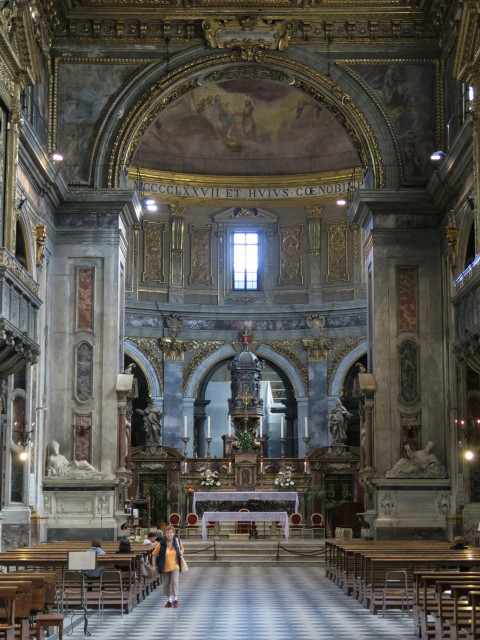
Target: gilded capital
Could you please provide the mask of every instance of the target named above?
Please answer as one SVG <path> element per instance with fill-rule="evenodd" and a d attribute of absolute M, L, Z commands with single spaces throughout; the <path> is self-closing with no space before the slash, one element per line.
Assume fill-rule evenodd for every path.
<path fill-rule="evenodd" d="M 195 347 L 192 341 L 172 338 L 161 338 L 159 341 L 159 348 L 164 352 L 164 360 L 183 361 L 185 352 Z"/>
<path fill-rule="evenodd" d="M 311 339 L 303 339 L 302 343 L 308 354 L 308 361 L 323 361 L 327 360 L 329 350 L 331 346 L 331 339 L 316 338 Z"/>

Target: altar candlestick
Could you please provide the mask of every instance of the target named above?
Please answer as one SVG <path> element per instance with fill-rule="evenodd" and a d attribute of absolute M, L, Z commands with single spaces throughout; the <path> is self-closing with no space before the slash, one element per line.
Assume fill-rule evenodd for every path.
<path fill-rule="evenodd" d="M 284 432 L 284 419 L 285 418 L 281 417 L 280 428 L 280 438 L 284 439 L 283 438 Z"/>
<path fill-rule="evenodd" d="M 187 416 L 184 416 L 184 437 L 187 437 L 188 426 L 187 423 Z"/>
<path fill-rule="evenodd" d="M 260 428 L 259 432 L 260 438 L 262 438 L 263 432 L 263 417 L 260 417 Z"/>
<path fill-rule="evenodd" d="M 210 420 L 210 416 L 208 416 L 207 419 L 207 437 L 210 438 L 211 436 L 211 429 Z"/>
<path fill-rule="evenodd" d="M 308 419 L 305 415 L 305 437 L 308 437 Z"/>

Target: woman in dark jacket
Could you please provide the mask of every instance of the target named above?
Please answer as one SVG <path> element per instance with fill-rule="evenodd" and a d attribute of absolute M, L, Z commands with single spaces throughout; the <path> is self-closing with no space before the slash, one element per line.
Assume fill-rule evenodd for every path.
<path fill-rule="evenodd" d="M 159 543 L 152 553 L 152 558 L 153 566 L 162 575 L 163 591 L 168 600 L 164 607 L 170 608 L 171 607 L 178 608 L 179 604 L 178 599 L 179 574 L 181 570 L 181 564 L 180 557 L 183 555 L 184 549 L 183 545 L 179 539 L 174 537 L 175 529 L 172 525 L 168 525 L 165 531 L 165 537 L 161 539 Z"/>

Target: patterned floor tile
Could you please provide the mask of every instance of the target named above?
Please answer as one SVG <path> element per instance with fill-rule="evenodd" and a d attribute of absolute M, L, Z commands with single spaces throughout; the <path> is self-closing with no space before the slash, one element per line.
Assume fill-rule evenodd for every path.
<path fill-rule="evenodd" d="M 400 612 L 389 611 L 386 618 L 372 615 L 350 597 L 346 596 L 323 575 L 323 569 L 279 566 L 263 568 L 241 567 L 225 567 L 193 568 L 181 578 L 180 608 L 166 610 L 162 589 L 158 589 L 131 613 L 121 618 L 118 613 L 106 613 L 103 618 L 98 618 L 96 613 L 89 613 L 89 631 L 95 640 L 181 640 L 303 640 L 413 640 L 412 620 L 406 616 L 402 619 Z M 82 624 L 78 624 L 72 631 L 69 618 L 65 631 L 74 640 L 85 638 Z"/>

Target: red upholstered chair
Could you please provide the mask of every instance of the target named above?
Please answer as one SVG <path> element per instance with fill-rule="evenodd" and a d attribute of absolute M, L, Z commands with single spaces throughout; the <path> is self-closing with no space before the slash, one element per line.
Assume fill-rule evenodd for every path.
<path fill-rule="evenodd" d="M 200 527 L 198 523 L 198 516 L 193 513 L 189 513 L 186 517 L 185 532 L 187 538 L 192 531 L 196 538 L 200 535 Z"/>
<path fill-rule="evenodd" d="M 175 528 L 180 527 L 181 519 L 180 515 L 177 513 L 171 513 L 169 516 L 169 524 L 175 527 Z"/>
<path fill-rule="evenodd" d="M 325 529 L 323 525 L 324 521 L 324 516 L 320 513 L 313 513 L 311 516 L 311 523 L 312 537 L 316 536 L 317 533 L 320 538 L 325 538 Z"/>
<path fill-rule="evenodd" d="M 289 526 L 292 537 L 295 532 L 299 534 L 303 538 L 304 526 L 302 520 L 303 520 L 302 515 L 298 513 L 295 513 L 290 516 L 290 521 Z"/>
<path fill-rule="evenodd" d="M 251 521 L 238 521 L 236 527 L 236 533 L 245 533 L 250 534 L 251 528 Z M 243 508 L 238 510 L 240 511 L 238 512 L 249 512 L 249 509 Z"/>

